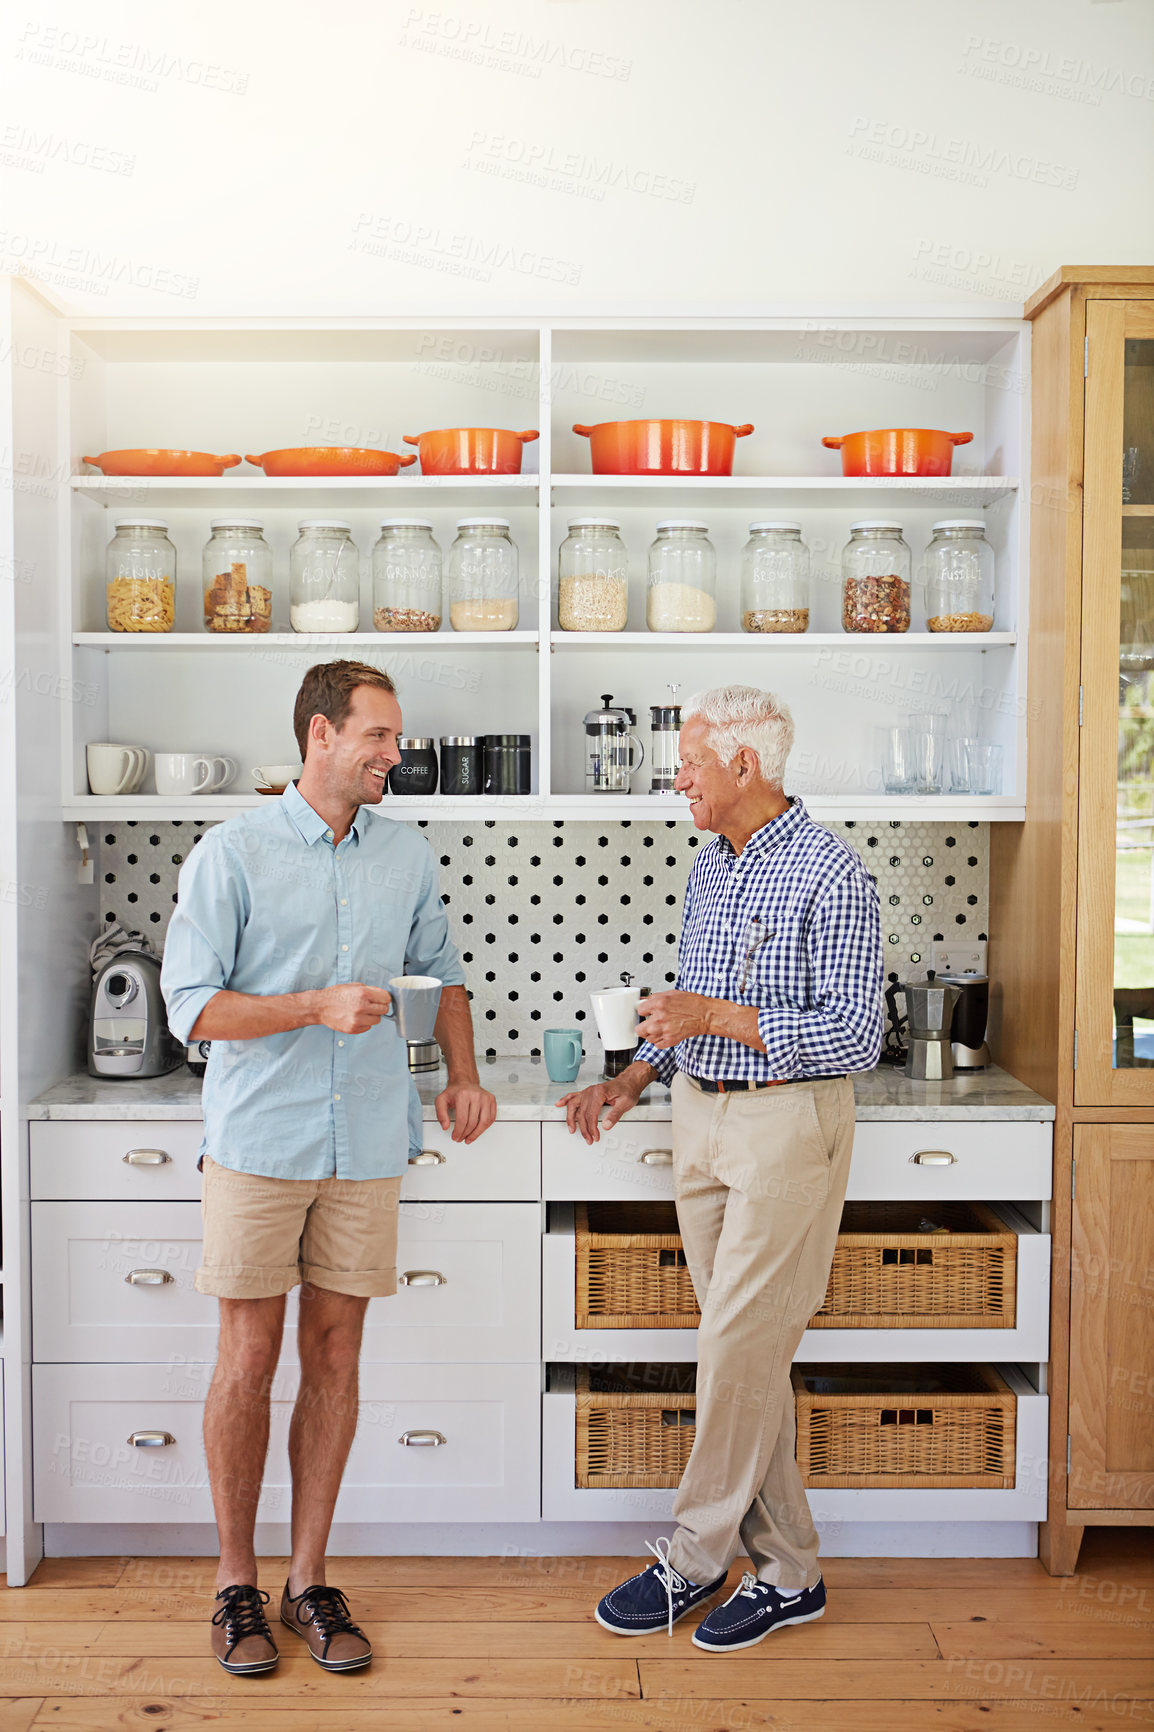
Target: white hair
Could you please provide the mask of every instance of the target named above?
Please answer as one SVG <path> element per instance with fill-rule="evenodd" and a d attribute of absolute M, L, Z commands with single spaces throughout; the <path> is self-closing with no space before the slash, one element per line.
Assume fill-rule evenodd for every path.
<path fill-rule="evenodd" d="M 789 708 L 772 694 L 753 686 L 734 684 L 693 694 L 682 708 L 683 723 L 697 716 L 708 725 L 707 743 L 723 765 L 728 765 L 741 747 L 747 747 L 756 754 L 762 779 L 778 789 L 782 786 L 785 767 L 794 739 L 794 722 Z"/>

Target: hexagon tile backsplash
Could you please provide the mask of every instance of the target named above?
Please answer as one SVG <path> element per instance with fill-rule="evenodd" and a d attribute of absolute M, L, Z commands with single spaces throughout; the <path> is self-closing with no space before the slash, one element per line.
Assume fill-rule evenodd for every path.
<path fill-rule="evenodd" d="M 616 984 L 623 970 L 657 990 L 673 981 L 683 892 L 699 836 L 683 822 L 657 820 L 501 823 L 479 819 L 475 822 L 430 822 L 422 827 L 438 859 L 442 893 L 467 969 L 479 1049 L 502 1056 L 537 1051 L 543 1027 L 592 1023 L 587 994 L 598 985 Z M 829 824 L 860 852 L 879 889 L 890 972 L 926 965 L 933 936 L 984 938 L 988 913 L 988 825 L 975 823 L 859 822 Z M 106 926 L 116 920 L 149 933 L 159 949 L 174 904 L 180 863 L 207 825 L 190 822 L 109 821 L 100 834 L 101 915 Z"/>

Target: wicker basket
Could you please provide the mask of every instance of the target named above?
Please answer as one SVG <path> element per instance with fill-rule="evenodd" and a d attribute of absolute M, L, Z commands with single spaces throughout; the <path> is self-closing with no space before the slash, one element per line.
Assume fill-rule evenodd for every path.
<path fill-rule="evenodd" d="M 623 1366 L 604 1373 L 579 1366 L 576 1376 L 576 1485 L 583 1488 L 678 1487 L 695 1438 L 696 1366 L 691 1364 L 654 1364 L 635 1370 Z"/>
<path fill-rule="evenodd" d="M 577 1328 L 697 1328 L 700 1314 L 685 1258 L 674 1203 L 577 1203 L 575 1212 L 576 1252 L 575 1324 Z"/>
<path fill-rule="evenodd" d="M 1016 1397 L 992 1366 L 951 1365 L 915 1368 L 857 1365 L 831 1365 L 818 1368 L 793 1368 L 797 1431 L 797 1459 L 804 1483 L 811 1487 L 971 1488 L 1004 1489 L 1014 1486 Z"/>
<path fill-rule="evenodd" d="M 1012 1328 L 1015 1324 L 1017 1235 L 982 1203 L 886 1203 L 848 1203 L 844 1208 L 825 1300 L 809 1326 L 816 1328 Z"/>

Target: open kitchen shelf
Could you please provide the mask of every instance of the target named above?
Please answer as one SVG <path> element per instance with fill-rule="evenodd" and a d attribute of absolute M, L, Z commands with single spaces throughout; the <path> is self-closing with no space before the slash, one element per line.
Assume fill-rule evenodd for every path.
<path fill-rule="evenodd" d="M 1022 634 L 1028 517 L 1029 328 L 1013 316 L 924 312 L 814 318 L 508 319 L 118 319 L 92 315 L 60 322 L 71 365 L 57 468 L 71 505 L 61 564 L 74 699 L 60 771 L 64 818 L 217 819 L 256 804 L 248 779 L 254 765 L 296 758 L 290 723 L 293 695 L 312 659 L 353 654 L 394 672 L 408 734 L 525 732 L 533 736 L 533 793 L 494 800 L 388 800 L 385 811 L 404 819 L 690 820 L 682 799 L 649 795 L 646 763 L 625 798 L 583 794 L 583 716 L 605 690 L 637 712 L 641 742 L 649 748 L 648 706 L 724 681 L 772 684 L 794 711 L 797 737 L 789 784 L 818 818 L 1019 820 L 1024 816 L 1026 671 Z M 382 514 L 419 510 L 446 550 L 458 517 L 476 509 L 509 517 L 521 559 L 520 627 L 511 633 L 355 634 L 209 634 L 201 628 L 201 556 L 210 520 L 235 506 L 262 518 L 273 555 L 273 623 L 288 625 L 288 553 L 302 516 L 333 513 L 349 521 L 362 558 L 361 621 L 372 621 L 370 554 Z M 840 631 L 839 562 L 850 522 L 863 514 L 902 520 L 917 569 L 936 518 L 981 514 L 996 554 L 996 630 L 988 634 L 849 635 Z M 406 450 L 401 436 L 440 426 L 539 427 L 523 461 L 540 471 L 513 476 L 274 479 L 241 465 L 218 478 L 116 478 L 74 473 L 80 453 L 177 441 L 187 448 L 245 453 L 314 442 Z M 878 732 L 921 709 L 971 703 L 1003 753 L 1002 795 L 898 798 L 880 792 Z M 730 478 L 593 476 L 579 424 L 669 414 L 753 423 Z M 629 630 L 619 634 L 568 634 L 555 629 L 556 555 L 570 516 L 597 509 L 618 517 L 630 559 Z M 137 513 L 165 518 L 178 554 L 176 631 L 122 635 L 105 630 L 103 560 L 114 517 Z M 778 514 L 799 519 L 812 553 L 811 632 L 796 637 L 740 633 L 737 574 L 750 520 Z M 645 632 L 645 556 L 659 516 L 702 516 L 718 551 L 718 630 L 708 635 Z M 95 798 L 87 792 L 84 746 L 100 740 L 227 754 L 240 762 L 233 788 L 209 799 Z M 973 431 L 954 461 L 975 472 L 927 478 L 847 478 L 821 436 L 890 424 Z"/>

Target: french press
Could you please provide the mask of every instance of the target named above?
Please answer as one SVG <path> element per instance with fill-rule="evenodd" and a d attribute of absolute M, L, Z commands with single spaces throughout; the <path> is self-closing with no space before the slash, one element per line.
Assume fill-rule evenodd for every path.
<path fill-rule="evenodd" d="M 667 705 L 650 705 L 651 723 L 651 746 L 650 751 L 651 781 L 650 792 L 655 795 L 674 792 L 674 780 L 680 768 L 678 738 L 681 726 L 681 707 L 675 702 L 678 685 L 670 682 L 671 701 Z"/>
<path fill-rule="evenodd" d="M 631 774 L 644 762 L 644 748 L 631 731 L 636 719 L 628 708 L 612 705 L 612 694 L 602 694 L 602 709 L 589 711 L 584 718 L 585 744 L 585 793 L 629 793 Z"/>

